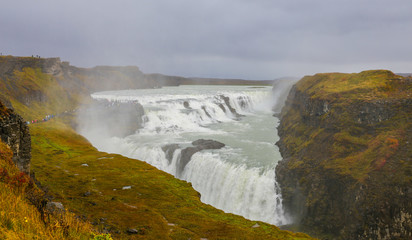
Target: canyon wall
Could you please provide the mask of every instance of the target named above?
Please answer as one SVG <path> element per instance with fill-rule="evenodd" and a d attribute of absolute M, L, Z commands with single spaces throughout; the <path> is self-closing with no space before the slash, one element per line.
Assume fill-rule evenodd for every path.
<path fill-rule="evenodd" d="M 281 120 L 278 129 L 280 139 L 277 143 L 283 158 L 276 169 L 276 175 L 282 191 L 283 204 L 299 229 L 326 239 L 412 239 L 412 168 L 411 155 L 412 130 L 411 126 L 412 106 L 411 91 L 412 79 L 395 75 L 391 71 L 380 71 L 367 71 L 356 74 L 318 74 L 302 78 L 292 89 L 280 115 Z"/>

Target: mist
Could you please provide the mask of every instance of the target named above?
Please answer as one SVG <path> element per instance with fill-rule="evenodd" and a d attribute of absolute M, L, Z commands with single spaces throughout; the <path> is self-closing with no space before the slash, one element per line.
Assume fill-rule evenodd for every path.
<path fill-rule="evenodd" d="M 276 79 L 273 84 L 272 97 L 271 107 L 274 112 L 274 114 L 280 114 L 282 108 L 285 104 L 285 102 L 293 85 L 300 79 L 297 78 L 282 78 L 280 79 Z"/>
<path fill-rule="evenodd" d="M 134 134 L 138 129 L 142 127 L 144 111 L 143 107 L 137 102 L 119 102 L 121 101 L 112 102 L 105 100 L 93 100 L 91 103 L 82 105 L 78 110 L 77 117 L 77 123 L 78 123 L 76 131 L 83 135 L 87 136 L 89 140 L 93 142 L 98 148 L 107 145 L 107 140 L 114 137 L 121 138 Z"/>

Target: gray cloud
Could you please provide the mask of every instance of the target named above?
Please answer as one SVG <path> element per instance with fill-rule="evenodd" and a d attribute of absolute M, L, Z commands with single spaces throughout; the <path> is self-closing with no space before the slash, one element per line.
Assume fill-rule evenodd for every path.
<path fill-rule="evenodd" d="M 125 0 L 119 1 L 97 0 L 81 1 L 77 0 L 63 2 L 50 0 L 24 1 L 6 1 L 0 0 L 2 8 L 0 16 L 0 51 L 5 54 L 20 55 L 40 55 L 46 57 L 58 56 L 74 65 L 88 67 L 96 65 L 137 65 L 145 72 L 156 72 L 186 76 L 215 77 L 237 77 L 249 79 L 271 79 L 283 76 L 298 76 L 320 72 L 340 71 L 345 72 L 355 72 L 367 69 L 381 68 L 390 69 L 396 72 L 411 72 L 412 60 L 412 48 L 410 44 L 412 37 L 412 0 L 349 0 L 345 1 L 333 0 L 261 0 L 257 1 L 241 0 L 210 0 L 206 1 L 180 0 L 171 1 L 163 0 Z"/>

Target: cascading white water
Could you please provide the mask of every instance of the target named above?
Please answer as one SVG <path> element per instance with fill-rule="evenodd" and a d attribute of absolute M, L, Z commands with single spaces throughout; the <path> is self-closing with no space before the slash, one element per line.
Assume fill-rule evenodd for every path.
<path fill-rule="evenodd" d="M 99 134 L 98 125 L 93 129 L 90 124 L 81 124 L 78 130 L 95 146 L 100 150 L 120 154 L 145 161 L 158 168 L 184 180 L 191 182 L 194 188 L 201 193 L 201 200 L 227 212 L 238 214 L 253 220 L 259 220 L 278 225 L 288 224 L 288 221 L 284 215 L 275 179 L 275 167 L 281 158 L 274 144 L 277 139 L 276 127 L 278 120 L 271 115 L 271 87 L 255 88 L 243 86 L 181 86 L 158 89 L 150 89 L 103 92 L 92 94 L 93 99 L 105 99 L 111 101 L 129 102 L 138 101 L 144 108 L 145 112 L 143 128 L 139 129 L 135 134 L 123 138 L 109 137 Z M 198 139 L 211 139 L 227 144 L 224 148 L 217 150 L 203 150 L 194 154 L 180 174 L 178 168 L 182 149 L 191 146 L 191 142 Z M 162 147 L 169 144 L 179 144 L 173 155 L 173 159 L 167 159 L 165 152 Z M 81 123 L 88 119 L 79 119 Z"/>

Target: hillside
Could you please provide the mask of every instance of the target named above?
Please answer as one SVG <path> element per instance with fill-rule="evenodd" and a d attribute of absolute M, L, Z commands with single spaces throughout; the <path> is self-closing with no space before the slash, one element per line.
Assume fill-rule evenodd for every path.
<path fill-rule="evenodd" d="M 6 107 L 0 101 L 0 212 L 0 239 L 89 239 L 95 236 L 99 236 L 89 223 L 79 220 L 73 213 L 58 211 L 53 207 L 54 203 L 49 201 L 45 193 L 36 186 L 33 179 L 29 177 L 28 173 L 30 166 L 30 154 L 31 152 L 30 137 L 27 126 L 23 123 L 21 118 L 10 109 Z M 103 234 L 99 237 L 105 237 Z M 29 144 L 25 143 L 29 140 Z"/>
<path fill-rule="evenodd" d="M 92 69 L 78 69 L 56 59 L 45 59 L 2 57 L 0 64 L 0 85 L 1 93 L 0 100 L 10 106 L 27 121 L 38 120 L 36 124 L 29 124 L 31 139 L 31 176 L 38 180 L 54 201 L 62 202 L 66 208 L 103 233 L 109 233 L 116 239 L 239 239 L 313 239 L 305 234 L 286 231 L 265 223 L 247 220 L 242 217 L 225 213 L 201 202 L 199 194 L 186 182 L 177 179 L 143 162 L 118 155 L 99 152 L 84 138 L 76 133 L 71 126 L 75 123 L 77 106 L 81 103 L 90 102 L 89 93 L 93 91 L 112 89 L 149 87 L 146 81 L 135 67 L 103 67 Z M 9 234 L 19 234 L 20 228 L 12 228 Z M 118 80 L 115 85 L 105 84 L 112 81 L 111 76 Z M 51 113 L 54 117 L 45 121 L 40 120 Z M 28 236 L 43 238 L 39 232 Z M 155 84 L 150 87 L 159 87 Z"/>
<path fill-rule="evenodd" d="M 364 71 L 356 74 L 327 73 L 304 77 L 292 88 L 281 114 L 279 129 L 280 140 L 277 144 L 284 160 L 280 162 L 276 169 L 277 179 L 281 187 L 285 206 L 294 218 L 298 229 L 316 233 L 320 236 L 341 239 L 409 239 L 412 233 L 412 164 L 411 160 L 412 112 L 412 79 L 396 75 L 388 70 Z"/>

